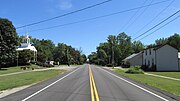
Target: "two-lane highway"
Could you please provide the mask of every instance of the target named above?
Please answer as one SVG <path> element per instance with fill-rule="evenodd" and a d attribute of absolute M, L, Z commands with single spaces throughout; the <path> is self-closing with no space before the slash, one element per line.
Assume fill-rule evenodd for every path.
<path fill-rule="evenodd" d="M 162 94 L 146 87 L 124 78 L 116 75 L 106 70 L 96 66 L 92 65 L 84 65 L 80 67 L 69 73 L 67 73 L 51 79 L 43 83 L 38 84 L 23 90 L 10 95 L 3 98 L 0 98 L 0 101 L 176 101 L 169 97 Z"/>

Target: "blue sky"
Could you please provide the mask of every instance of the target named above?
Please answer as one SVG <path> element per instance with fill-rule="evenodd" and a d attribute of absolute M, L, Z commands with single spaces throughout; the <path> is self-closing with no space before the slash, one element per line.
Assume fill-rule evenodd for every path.
<path fill-rule="evenodd" d="M 18 35 L 25 35 L 26 32 L 28 32 L 30 36 L 40 39 L 48 39 L 52 40 L 55 44 L 60 43 L 65 43 L 74 47 L 78 49 L 81 48 L 84 54 L 89 55 L 92 51 L 96 51 L 96 47 L 102 42 L 106 41 L 108 35 L 116 35 L 121 32 L 125 32 L 130 36 L 132 36 L 132 39 L 146 31 L 155 25 L 175 12 L 180 9 L 180 0 L 168 0 L 166 2 L 137 10 L 132 11 L 119 14 L 94 20 L 66 26 L 54 28 L 53 29 L 36 31 L 32 32 L 31 31 L 36 29 L 49 27 L 73 22 L 86 19 L 104 15 L 125 10 L 161 1 L 165 0 L 112 0 L 112 1 L 100 6 L 93 8 L 80 12 L 50 21 L 36 25 L 16 30 L 18 31 Z M 0 4 L 0 18 L 7 18 L 12 21 L 15 27 L 21 26 L 27 24 L 56 16 L 70 12 L 76 10 L 104 1 L 105 0 L 2 0 Z M 145 44 L 149 44 L 154 43 L 155 40 L 163 37 L 167 37 L 172 35 L 175 33 L 180 33 L 180 18 L 179 18 L 165 27 L 151 35 L 141 40 Z M 159 16 L 150 24 L 142 30 L 138 31 L 145 25 L 149 22 L 166 7 L 173 1 L 173 3 Z"/>

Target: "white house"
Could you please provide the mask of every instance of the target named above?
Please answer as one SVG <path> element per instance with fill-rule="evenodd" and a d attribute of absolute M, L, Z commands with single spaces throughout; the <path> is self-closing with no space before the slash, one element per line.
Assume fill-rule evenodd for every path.
<path fill-rule="evenodd" d="M 179 71 L 180 69 L 180 51 L 178 54 L 179 66 Z"/>
<path fill-rule="evenodd" d="M 153 68 L 153 67 L 158 71 L 180 71 L 180 69 L 178 65 L 179 65 L 178 54 L 178 50 L 171 46 L 167 44 L 165 44 L 165 45 L 153 47 L 154 48 L 149 48 L 144 50 L 143 53 L 143 65 L 147 66 L 149 68 Z"/>
<path fill-rule="evenodd" d="M 141 66 L 142 64 L 142 60 L 143 62 L 142 57 L 142 52 L 140 52 L 136 54 L 133 54 L 129 56 L 123 60 L 122 60 L 124 64 L 131 65 L 129 66 L 134 66 L 138 65 Z"/>
<path fill-rule="evenodd" d="M 15 50 L 18 52 L 18 51 L 29 50 L 34 52 L 34 61 L 37 61 L 37 51 L 35 47 L 30 44 L 30 39 L 27 33 L 24 39 L 23 37 L 23 39 L 21 45 L 22 46 L 17 47 L 19 48 Z"/>

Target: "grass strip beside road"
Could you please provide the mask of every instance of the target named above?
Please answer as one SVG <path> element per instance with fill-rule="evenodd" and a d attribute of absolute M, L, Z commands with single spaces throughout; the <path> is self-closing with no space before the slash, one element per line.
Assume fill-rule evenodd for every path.
<path fill-rule="evenodd" d="M 13 88 L 22 86 L 31 84 L 41 82 L 39 81 L 43 81 L 53 77 L 59 74 L 64 72 L 64 70 L 47 70 L 43 71 L 31 72 L 26 73 L 13 75 L 0 77 L 0 91 L 8 89 L 12 89 Z"/>
<path fill-rule="evenodd" d="M 170 77 L 173 78 L 180 79 L 180 72 L 146 72 L 148 73 L 157 75 Z"/>
<path fill-rule="evenodd" d="M 0 75 L 5 74 L 17 72 L 21 72 L 28 71 L 32 70 L 33 67 L 34 69 L 41 68 L 39 66 L 35 65 L 30 65 L 27 67 L 31 67 L 29 69 L 23 70 L 20 68 L 25 66 L 22 66 L 15 67 L 1 68 L 0 71 Z"/>
<path fill-rule="evenodd" d="M 178 96 L 180 96 L 180 81 L 171 80 L 163 78 L 156 77 L 143 74 L 128 74 L 123 71 L 124 70 L 118 69 L 114 69 L 115 73 L 116 71 L 117 73 L 129 78 L 130 78 L 134 80 L 142 83 L 147 85 L 155 87 L 168 92 L 174 94 Z"/>

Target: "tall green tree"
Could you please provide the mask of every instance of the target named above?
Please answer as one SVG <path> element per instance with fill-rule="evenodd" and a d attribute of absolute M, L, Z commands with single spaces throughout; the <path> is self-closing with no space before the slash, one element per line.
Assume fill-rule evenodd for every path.
<path fill-rule="evenodd" d="M 121 65 L 122 60 L 131 54 L 132 52 L 131 43 L 132 45 L 131 41 L 131 37 L 126 34 L 126 33 L 123 32 L 121 33 L 117 36 L 117 44 L 115 52 L 116 51 L 115 53 L 117 54 L 115 54 L 116 58 L 115 57 L 117 65 Z"/>
<path fill-rule="evenodd" d="M 167 43 L 172 46 L 179 50 L 180 52 L 180 35 L 176 33 L 174 35 L 169 37 L 168 40 L 168 42 Z"/>
<path fill-rule="evenodd" d="M 92 52 L 88 57 L 89 61 L 89 63 L 94 64 L 98 64 L 98 60 L 97 53 L 96 52 Z"/>
<path fill-rule="evenodd" d="M 27 65 L 31 62 L 30 61 L 34 59 L 34 54 L 33 56 L 34 53 L 32 51 L 28 50 L 22 50 L 24 51 L 19 51 L 18 54 L 19 57 L 18 58 L 19 65 Z"/>
<path fill-rule="evenodd" d="M 38 52 L 37 53 L 37 61 L 44 62 L 47 60 L 53 60 L 53 53 L 55 46 L 51 40 L 43 40 L 45 39 L 39 40 L 35 39 L 31 42 L 35 43 L 33 45 L 35 46 Z"/>
<path fill-rule="evenodd" d="M 132 44 L 132 49 L 133 53 L 138 53 L 142 51 L 145 47 L 142 42 L 141 44 L 141 42 L 142 41 L 134 41 Z"/>
<path fill-rule="evenodd" d="M 13 26 L 12 22 L 7 19 L 4 19 L 0 18 L 0 68 L 3 67 L 7 67 L 11 65 L 13 65 L 13 64 L 16 60 L 16 50 L 15 50 L 18 44 L 17 39 L 18 39 L 15 27 Z"/>

